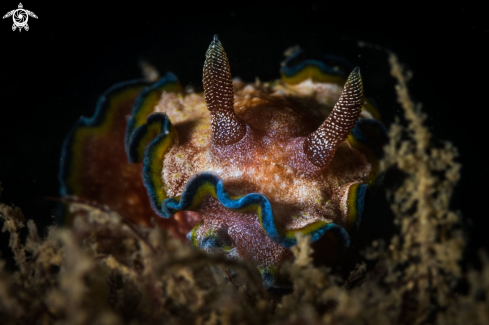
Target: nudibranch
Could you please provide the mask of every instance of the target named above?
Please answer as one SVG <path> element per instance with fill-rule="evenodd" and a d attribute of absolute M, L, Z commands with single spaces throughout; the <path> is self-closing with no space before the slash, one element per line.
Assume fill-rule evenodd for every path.
<path fill-rule="evenodd" d="M 291 256 L 290 248 L 296 244 L 296 233 L 310 235 L 313 241 L 326 237 L 343 246 L 349 246 L 351 236 L 358 228 L 367 188 L 379 181 L 378 164 L 386 137 L 385 129 L 378 119 L 378 113 L 364 94 L 360 69 L 355 66 L 347 76 L 345 70 L 318 60 L 298 60 L 300 50 L 296 50 L 283 62 L 280 81 L 247 83 L 232 78 L 228 59 L 219 38 L 215 36 L 206 53 L 203 74 L 204 93 L 184 92 L 177 79 L 171 72 L 153 84 L 142 79 L 115 85 L 100 98 L 94 117 L 80 119 L 64 141 L 60 172 L 61 196 L 74 196 L 106 205 L 131 222 L 145 225 L 160 224 L 182 237 L 186 235 L 193 245 L 209 252 L 220 252 L 229 257 L 250 261 L 261 271 L 266 287 L 274 284 L 278 267 Z"/>

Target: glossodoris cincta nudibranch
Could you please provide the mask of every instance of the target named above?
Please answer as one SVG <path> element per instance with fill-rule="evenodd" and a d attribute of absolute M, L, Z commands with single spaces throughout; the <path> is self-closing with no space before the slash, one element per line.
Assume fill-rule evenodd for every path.
<path fill-rule="evenodd" d="M 155 223 L 172 230 L 177 236 L 188 238 L 194 246 L 210 252 L 218 251 L 230 257 L 249 261 L 259 268 L 268 287 L 273 285 L 278 266 L 292 256 L 290 248 L 296 244 L 296 233 L 308 234 L 314 242 L 327 235 L 342 246 L 349 246 L 351 235 L 358 229 L 366 189 L 378 180 L 378 164 L 387 135 L 375 109 L 365 97 L 359 67 L 353 68 L 349 75 L 318 60 L 298 60 L 298 49 L 288 57 L 281 68 L 282 80 L 249 84 L 232 79 L 228 59 L 217 35 L 207 50 L 203 73 L 204 93 L 184 92 L 176 77 L 170 72 L 154 84 L 144 80 L 129 81 L 112 87 L 100 98 L 93 118 L 80 118 L 64 142 L 59 176 L 62 196 L 73 196 L 105 205 L 131 222 L 149 226 Z M 77 215 L 72 214 L 64 219 L 66 224 Z"/>

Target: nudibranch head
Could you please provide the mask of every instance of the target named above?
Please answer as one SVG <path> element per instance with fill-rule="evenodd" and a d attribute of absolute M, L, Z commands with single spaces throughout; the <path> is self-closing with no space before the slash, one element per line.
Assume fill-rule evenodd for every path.
<path fill-rule="evenodd" d="M 282 81 L 246 84 L 238 80 L 232 80 L 229 62 L 219 39 L 215 36 L 206 54 L 203 75 L 204 93 L 183 93 L 175 76 L 169 72 L 162 80 L 145 88 L 136 99 L 122 139 L 130 164 L 119 162 L 126 166 L 142 166 L 142 181 L 147 190 L 151 206 L 161 220 L 174 220 L 166 225 L 178 233 L 189 230 L 187 237 L 195 246 L 210 252 L 218 251 L 230 257 L 251 261 L 261 270 L 266 286 L 273 285 L 278 266 L 291 256 L 290 248 L 296 244 L 296 233 L 309 234 L 314 242 L 328 233 L 339 245 L 348 246 L 351 234 L 357 229 L 362 211 L 365 191 L 377 181 L 379 160 L 385 138 L 384 126 L 373 117 L 378 115 L 364 96 L 360 69 L 355 67 L 348 77 L 336 69 L 333 75 L 328 75 L 329 67 L 317 60 L 304 61 L 295 66 L 286 62 L 282 68 Z M 138 223 L 152 217 L 125 213 L 128 219 Z M 73 162 L 62 168 L 61 180 L 70 179 L 62 176 L 75 168 Z M 139 193 L 138 201 L 144 199 L 145 193 Z M 131 182 L 141 183 L 130 174 Z M 74 148 L 70 141 L 64 149 Z M 75 191 L 67 194 L 84 196 Z"/>

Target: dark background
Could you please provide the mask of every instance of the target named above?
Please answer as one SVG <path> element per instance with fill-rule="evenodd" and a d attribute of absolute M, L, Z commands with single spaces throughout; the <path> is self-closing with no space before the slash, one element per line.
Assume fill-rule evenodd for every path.
<path fill-rule="evenodd" d="M 172 71 L 179 77 L 182 84 L 200 87 L 205 52 L 214 34 L 218 33 L 230 59 L 233 76 L 239 76 L 246 81 L 253 81 L 258 75 L 262 81 L 278 78 L 284 50 L 297 44 L 311 53 L 333 53 L 347 58 L 361 67 L 367 94 L 377 100 L 387 125 L 402 111 L 396 100 L 386 55 L 380 51 L 357 47 L 357 41 L 367 41 L 393 50 L 415 75 L 410 83 L 412 98 L 422 104 L 435 140 L 450 140 L 460 150 L 459 161 L 463 163 L 462 179 L 457 188 L 452 207 L 462 212 L 470 233 L 472 248 L 487 245 L 485 221 L 487 217 L 487 185 L 489 170 L 487 162 L 487 85 L 487 55 L 489 27 L 482 8 L 464 4 L 432 8 L 405 2 L 394 2 L 388 8 L 345 2 L 340 7 L 327 2 L 264 5 L 214 7 L 210 4 L 199 8 L 188 2 L 158 2 L 159 6 L 141 1 L 124 6 L 119 3 L 107 7 L 80 2 L 49 4 L 24 0 L 24 8 L 33 11 L 40 19 L 29 18 L 30 31 L 11 32 L 12 18 L 0 20 L 0 181 L 4 189 L 0 200 L 18 206 L 41 227 L 53 224 L 56 203 L 45 198 L 58 196 L 57 173 L 61 144 L 65 135 L 80 116 L 92 116 L 99 95 L 116 82 L 141 77 L 138 61 L 145 58 L 163 72 Z M 1 16 L 18 6 L 18 1 L 2 1 L 0 12 Z M 0 233 L 0 247 L 5 247 L 9 236 Z"/>

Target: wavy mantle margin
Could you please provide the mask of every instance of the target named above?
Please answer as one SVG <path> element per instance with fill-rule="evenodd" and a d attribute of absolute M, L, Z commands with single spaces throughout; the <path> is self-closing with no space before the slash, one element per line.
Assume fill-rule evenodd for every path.
<path fill-rule="evenodd" d="M 213 172 L 201 172 L 190 177 L 182 192 L 181 196 L 165 199 L 162 203 L 162 216 L 168 218 L 177 212 L 185 210 L 195 210 L 206 196 L 211 196 L 219 201 L 225 208 L 241 212 L 251 212 L 256 214 L 263 229 L 268 237 L 285 248 L 289 248 L 297 244 L 296 234 L 300 233 L 311 236 L 313 242 L 321 238 L 326 232 L 330 231 L 335 234 L 340 244 L 346 247 L 350 246 L 350 237 L 346 231 L 342 226 L 332 223 L 321 221 L 313 223 L 303 228 L 291 230 L 282 229 L 275 221 L 272 206 L 268 200 L 264 195 L 257 193 L 252 193 L 239 197 L 232 197 L 224 188 L 223 179 Z"/>
<path fill-rule="evenodd" d="M 100 98 L 97 103 L 95 111 L 92 117 L 80 117 L 71 129 L 62 144 L 60 166 L 58 174 L 58 179 L 61 185 L 60 192 L 60 196 L 71 195 L 76 195 L 80 190 L 76 185 L 80 183 L 78 179 L 80 169 L 83 168 L 81 159 L 83 142 L 86 138 L 93 137 L 99 137 L 110 133 L 113 127 L 113 118 L 119 107 L 120 102 L 136 96 L 148 84 L 145 80 L 139 79 L 119 83 L 109 88 Z"/>

